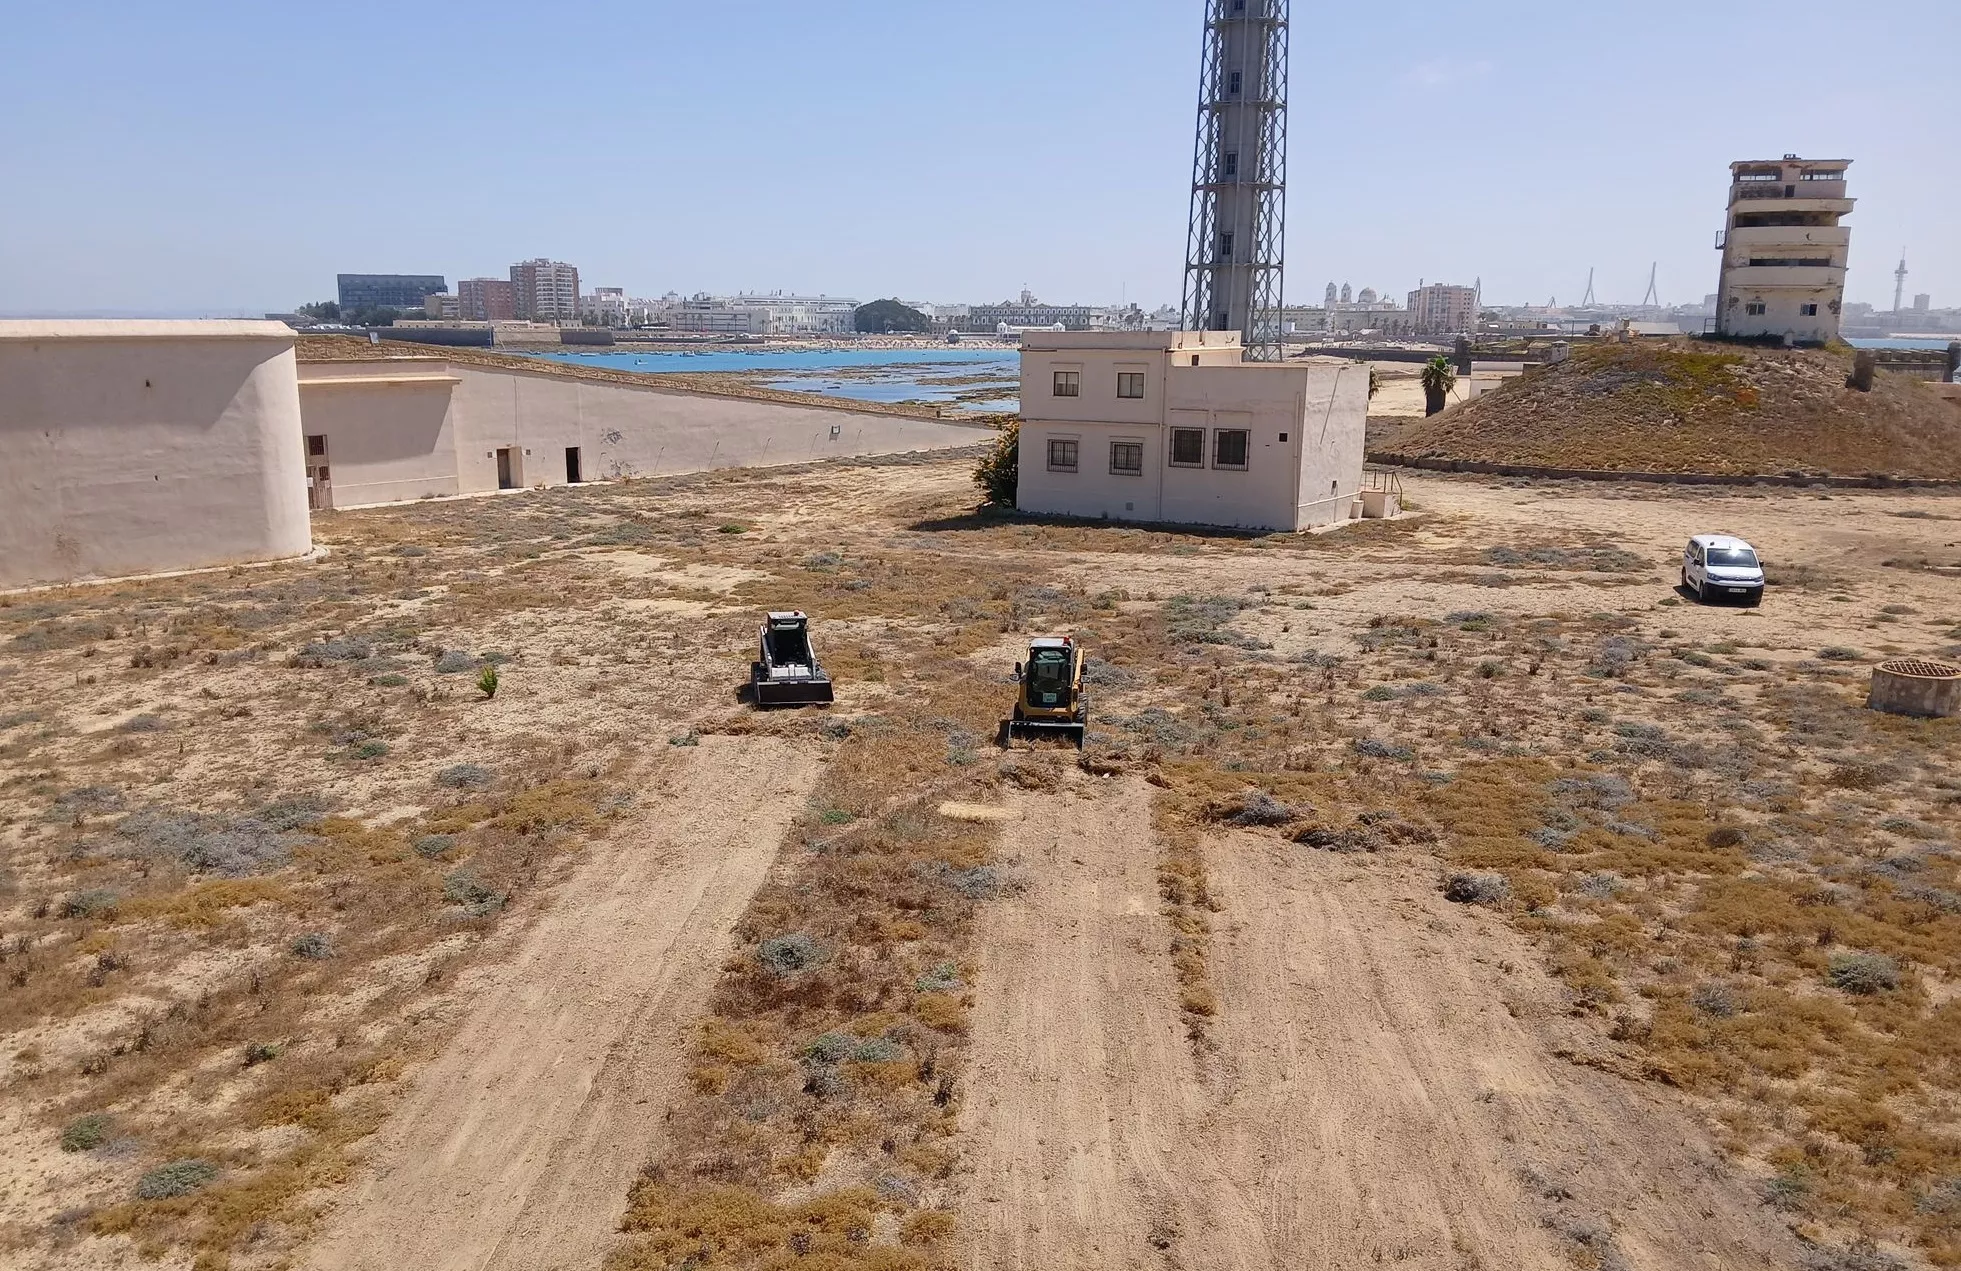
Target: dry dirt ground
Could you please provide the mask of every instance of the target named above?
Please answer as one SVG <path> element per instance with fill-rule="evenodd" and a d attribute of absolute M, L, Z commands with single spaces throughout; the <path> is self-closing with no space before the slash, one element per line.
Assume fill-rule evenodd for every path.
<path fill-rule="evenodd" d="M 1880 1268 L 1961 1263 L 1959 733 L 1862 711 L 1863 669 L 1881 655 L 1961 645 L 1961 498 L 1403 478 L 1417 515 L 1303 538 L 1212 535 L 976 517 L 965 462 L 933 459 L 737 473 L 329 514 L 316 523 L 324 561 L 4 598 L 0 645 L 0 1266 L 241 1268 L 719 1266 L 1001 1267 Z M 1064 629 L 1089 643 L 1096 718 L 1088 754 L 992 749 L 983 731 L 1012 691 L 1004 670 L 1029 632 Z M 831 710 L 759 716 L 738 700 L 759 609 L 805 605 L 841 690 Z M 1740 532 L 1764 550 L 1778 585 L 1760 610 L 1697 607 L 1673 589 L 1680 542 L 1694 529 Z M 820 891 L 842 897 L 820 930 L 798 906 Z"/>

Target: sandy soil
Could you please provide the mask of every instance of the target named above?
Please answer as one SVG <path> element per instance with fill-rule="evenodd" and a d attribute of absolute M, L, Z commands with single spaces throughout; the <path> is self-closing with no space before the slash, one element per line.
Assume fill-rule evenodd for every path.
<path fill-rule="evenodd" d="M 816 758 L 778 739 L 707 739 L 686 754 L 641 833 L 624 832 L 582 862 L 508 963 L 486 971 L 476 986 L 476 1004 L 443 1055 L 418 1077 L 398 1110 L 366 1151 L 372 1170 L 340 1203 L 307 1264 L 320 1270 L 593 1268 L 608 1246 L 632 1174 L 652 1152 L 689 1032 L 728 948 L 731 926 L 768 870 L 781 835 L 817 777 Z"/>
<path fill-rule="evenodd" d="M 1617 1246 L 1631 1268 L 1770 1268 L 1794 1251 L 1739 1185 L 1725 1180 L 1695 1126 L 1625 1082 L 1550 1058 L 1558 993 L 1501 925 L 1442 902 L 1428 864 L 1364 866 L 1239 832 L 1207 847 L 1228 922 L 1217 938 L 1215 982 L 1224 990 L 1214 1053 L 1201 1064 L 1182 1034 L 1155 886 L 1149 787 L 1139 779 L 1082 780 L 1057 797 L 1018 796 L 1008 846 L 1031 880 L 1026 896 L 988 911 L 975 1031 L 974 1179 L 963 1216 L 965 1267 L 1367 1268 L 1571 1267 L 1574 1253 Z"/>

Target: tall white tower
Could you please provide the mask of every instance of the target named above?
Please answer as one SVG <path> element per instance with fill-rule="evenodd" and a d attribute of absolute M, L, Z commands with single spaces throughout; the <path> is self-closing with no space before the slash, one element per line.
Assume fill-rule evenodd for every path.
<path fill-rule="evenodd" d="M 1281 340 L 1289 0 L 1207 0 L 1181 321 L 1187 330 L 1240 331 L 1247 360 L 1280 360 Z"/>

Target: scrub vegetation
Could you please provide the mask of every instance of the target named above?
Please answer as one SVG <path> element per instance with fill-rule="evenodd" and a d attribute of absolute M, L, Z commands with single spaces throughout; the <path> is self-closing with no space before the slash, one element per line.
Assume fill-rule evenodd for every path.
<path fill-rule="evenodd" d="M 764 736 L 823 755 L 823 772 L 740 920 L 675 1069 L 683 1075 L 637 1183 L 617 1197 L 613 1271 L 700 1266 L 920 1269 L 958 1266 L 969 1214 L 976 1000 L 989 989 L 988 906 L 1016 906 L 1045 861 L 1004 854 L 998 808 L 1079 816 L 1082 782 L 1123 773 L 1151 798 L 1142 936 L 1124 955 L 1160 967 L 1200 1081 L 1226 1087 L 1233 914 L 1217 881 L 1228 849 L 1356 873 L 1418 868 L 1472 959 L 1485 928 L 1529 942 L 1591 1064 L 1643 1083 L 1700 1120 L 1730 1169 L 1820 1258 L 1894 1257 L 1961 1266 L 1961 1065 L 1961 731 L 1863 709 L 1865 670 L 1881 656 L 1955 650 L 1961 619 L 1938 573 L 1885 567 L 1840 545 L 1846 516 L 1893 512 L 1903 556 L 1942 553 L 1950 503 L 1935 496 L 1621 495 L 1412 477 L 1424 516 L 1303 537 L 1169 531 L 975 514 L 970 460 L 856 462 L 537 492 L 496 503 L 464 500 L 323 515 L 325 561 L 0 598 L 0 1065 L 0 1092 L 21 1115 L 0 1138 L 15 1215 L 0 1234 L 10 1257 L 201 1259 L 205 1269 L 300 1263 L 324 1202 L 360 1170 L 355 1152 L 472 1003 L 465 970 L 503 956 L 565 868 L 650 815 L 667 766 Z M 1054 631 L 1085 641 L 1094 703 L 1087 750 L 992 748 L 1027 635 Z M 1750 533 L 1779 564 L 1829 584 L 1779 586 L 1756 612 L 1687 606 L 1671 587 L 1681 525 L 1709 518 Z M 829 711 L 756 713 L 738 704 L 759 610 L 804 608 L 840 699 Z M 1580 1265 L 1609 1265 L 1611 1232 L 1564 1235 Z"/>

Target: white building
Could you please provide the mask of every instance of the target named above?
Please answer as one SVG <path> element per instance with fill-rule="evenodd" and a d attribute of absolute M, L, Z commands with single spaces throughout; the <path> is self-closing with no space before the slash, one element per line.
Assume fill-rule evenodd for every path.
<path fill-rule="evenodd" d="M 310 548 L 293 330 L 282 323 L 255 321 L 0 321 L 0 588 L 234 564 L 304 555 Z"/>
<path fill-rule="evenodd" d="M 1153 522 L 1177 522 L 1273 530 L 1298 530 L 1350 517 L 1361 487 L 1368 367 L 1351 362 L 1244 362 L 1238 332 L 1075 332 L 1023 334 L 1021 355 L 1022 412 L 1017 506 L 1025 511 Z"/>
<path fill-rule="evenodd" d="M 452 293 L 437 293 L 424 297 L 424 316 L 429 319 L 460 319 L 462 315 L 459 295 Z"/>
<path fill-rule="evenodd" d="M 619 328 L 628 325 L 631 311 L 630 304 L 622 288 L 597 287 L 581 303 L 581 318 L 588 319 L 602 326 Z"/>
<path fill-rule="evenodd" d="M 843 297 L 787 295 L 778 291 L 767 295 L 742 293 L 727 300 L 729 308 L 762 310 L 767 316 L 764 333 L 782 335 L 805 334 L 844 334 L 854 331 L 854 315 L 859 303 L 855 299 Z"/>
<path fill-rule="evenodd" d="M 1459 334 L 1472 332 L 1475 328 L 1477 305 L 1477 289 L 1470 287 L 1437 283 L 1425 285 L 1408 293 L 1408 316 L 1416 332 L 1427 334 Z"/>
<path fill-rule="evenodd" d="M 1839 330 L 1850 231 L 1839 220 L 1852 210 L 1854 200 L 1845 196 L 1847 160 L 1809 160 L 1786 154 L 1782 160 L 1733 162 L 1726 229 L 1717 244 L 1723 253 L 1717 297 L 1716 329 L 1720 334 L 1743 337 L 1774 336 L 1793 343 L 1819 343 L 1833 338 Z"/>

